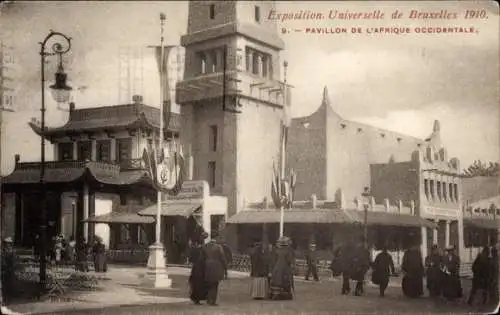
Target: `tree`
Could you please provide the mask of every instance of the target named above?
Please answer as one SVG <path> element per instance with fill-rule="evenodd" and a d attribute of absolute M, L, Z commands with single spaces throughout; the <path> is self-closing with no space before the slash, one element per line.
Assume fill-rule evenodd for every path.
<path fill-rule="evenodd" d="M 463 175 L 467 177 L 488 176 L 494 177 L 499 175 L 499 163 L 497 162 L 493 162 L 485 163 L 479 160 L 475 160 L 468 168 L 464 169 L 463 174 Z"/>

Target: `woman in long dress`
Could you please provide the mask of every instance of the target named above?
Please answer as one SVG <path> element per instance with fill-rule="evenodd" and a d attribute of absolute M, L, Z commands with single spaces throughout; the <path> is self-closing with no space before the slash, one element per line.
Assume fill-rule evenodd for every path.
<path fill-rule="evenodd" d="M 402 269 L 404 276 L 403 275 L 402 286 L 403 292 L 405 296 L 415 298 L 419 297 L 423 295 L 423 285 L 424 267 L 422 261 L 422 256 L 418 245 L 415 245 L 414 247 L 406 251 L 403 257 Z"/>
<path fill-rule="evenodd" d="M 427 289 L 430 291 L 429 292 L 430 297 L 438 297 L 441 295 L 442 289 L 443 272 L 442 271 L 443 268 L 442 263 L 442 257 L 436 244 L 432 246 L 431 253 L 425 260 Z"/>
<path fill-rule="evenodd" d="M 385 291 L 388 285 L 390 275 L 395 273 L 395 269 L 392 257 L 388 252 L 385 245 L 381 252 L 377 255 L 373 264 L 372 282 L 379 286 L 379 296 L 384 297 L 385 295 Z"/>
<path fill-rule="evenodd" d="M 488 293 L 488 284 L 491 278 L 489 267 L 490 262 L 489 259 L 489 247 L 484 247 L 481 253 L 478 254 L 473 263 L 472 268 L 473 275 L 472 286 L 467 302 L 469 305 L 473 305 L 475 294 L 476 296 L 477 291 L 482 291 L 482 303 L 483 305 L 487 303 Z"/>
<path fill-rule="evenodd" d="M 106 255 L 106 251 L 105 246 L 101 238 L 97 236 L 96 235 L 96 240 L 92 250 L 93 251 L 94 259 L 94 267 L 96 272 L 106 272 L 107 270 Z"/>
<path fill-rule="evenodd" d="M 282 237 L 277 242 L 277 246 L 275 259 L 275 263 L 272 269 L 270 285 L 270 295 L 273 300 L 283 299 L 288 300 L 293 299 L 294 282 L 293 275 L 293 270 L 295 263 L 294 254 L 290 244 L 290 239 L 287 237 Z"/>
<path fill-rule="evenodd" d="M 252 298 L 257 299 L 265 299 L 268 295 L 268 280 L 269 268 L 267 256 L 261 243 L 257 242 L 252 250 L 250 258 L 251 258 L 251 271 L 250 275 L 252 278 L 251 288 L 251 292 Z"/>
<path fill-rule="evenodd" d="M 73 236 L 71 236 L 68 243 L 66 247 L 65 256 L 65 260 L 69 263 L 70 263 L 74 262 L 75 258 L 76 243 Z"/>
<path fill-rule="evenodd" d="M 207 300 L 208 294 L 208 288 L 205 284 L 205 260 L 202 254 L 202 249 L 201 245 L 202 241 L 198 240 L 194 241 L 189 254 L 189 260 L 192 265 L 191 272 L 189 279 L 190 289 L 190 299 L 196 304 L 200 304 L 200 300 L 201 301 Z M 204 239 L 208 237 L 208 233 L 203 233 L 202 238 Z"/>
<path fill-rule="evenodd" d="M 78 271 L 88 272 L 89 271 L 87 258 L 88 254 L 88 249 L 87 244 L 84 238 L 80 237 L 79 241 L 76 246 L 76 262 L 75 269 Z"/>

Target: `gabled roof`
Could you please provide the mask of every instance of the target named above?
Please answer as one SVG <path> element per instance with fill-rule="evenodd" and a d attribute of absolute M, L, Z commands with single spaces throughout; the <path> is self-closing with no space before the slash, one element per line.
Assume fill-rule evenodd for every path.
<path fill-rule="evenodd" d="M 154 129 L 159 129 L 161 116 L 159 108 L 141 104 L 127 104 L 125 105 L 104 106 L 92 108 L 76 109 L 70 112 L 69 119 L 65 125 L 58 127 L 48 127 L 45 136 L 50 137 L 75 132 L 89 132 L 110 129 L 134 129 L 142 126 Z M 173 131 L 180 131 L 181 119 L 180 114 L 172 113 L 170 119 L 168 130 Z M 37 134 L 41 135 L 41 128 L 38 123 L 31 121 L 29 125 Z"/>

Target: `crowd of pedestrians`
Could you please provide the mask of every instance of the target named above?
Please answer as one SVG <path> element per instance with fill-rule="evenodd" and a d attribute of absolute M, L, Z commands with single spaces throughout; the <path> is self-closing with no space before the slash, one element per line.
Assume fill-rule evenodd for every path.
<path fill-rule="evenodd" d="M 295 261 L 294 253 L 291 247 L 291 240 L 287 237 L 282 237 L 277 241 L 275 249 L 272 245 L 264 247 L 262 243 L 256 242 L 251 251 L 251 268 L 250 275 L 252 279 L 251 286 L 251 296 L 255 299 L 265 299 L 282 300 L 293 299 L 294 293 L 294 281 L 293 277 L 294 273 Z M 207 304 L 212 306 L 217 305 L 217 294 L 219 282 L 227 278 L 228 260 L 223 247 L 214 240 L 202 245 L 203 239 L 198 242 L 194 242 L 189 257 L 192 267 L 189 279 L 190 287 L 190 299 L 196 304 L 201 304 L 201 301 L 207 301 Z M 208 234 L 204 233 L 203 238 L 208 237 Z"/>
<path fill-rule="evenodd" d="M 89 254 L 92 254 L 92 258 L 94 265 L 95 272 L 107 272 L 107 267 L 106 250 L 105 245 L 101 237 L 95 236 L 92 244 L 88 244 L 83 236 L 77 240 L 72 236 L 67 239 L 62 235 L 59 235 L 52 238 L 51 242 L 48 249 L 47 255 L 51 263 L 57 265 L 74 265 L 76 271 L 89 272 L 89 266 L 88 262 Z M 42 245 L 40 237 L 37 235 L 35 238 L 34 251 L 35 259 L 39 260 Z"/>
<path fill-rule="evenodd" d="M 460 259 L 454 246 L 450 246 L 441 251 L 437 245 L 433 246 L 429 255 L 424 260 L 420 250 L 420 244 L 416 243 L 404 252 L 401 268 L 401 284 L 404 297 L 417 298 L 424 295 L 424 281 L 431 298 L 439 298 L 450 301 L 460 300 L 464 295 L 460 277 Z M 250 251 L 251 271 L 250 269 L 251 285 L 250 292 L 253 299 L 294 299 L 295 254 L 288 237 L 281 237 L 277 242 L 275 247 L 256 242 Z M 364 283 L 368 271 L 372 269 L 371 282 L 379 287 L 379 296 L 384 298 L 391 276 L 398 276 L 392 257 L 384 246 L 372 262 L 369 250 L 362 239 L 360 242 L 349 241 L 335 250 L 330 267 L 333 277 L 342 276 L 341 295 L 351 294 L 351 280 L 355 286 L 353 292 L 354 296 L 361 296 L 365 293 Z M 190 280 L 192 292 L 191 299 L 197 304 L 206 299 L 210 305 L 215 305 L 215 299 L 208 297 L 210 277 L 214 277 L 217 282 L 227 277 L 227 265 L 224 261 L 223 249 L 210 244 L 200 245 L 197 248 L 190 257 L 193 264 Z M 495 246 L 486 246 L 473 262 L 473 284 L 467 300 L 468 304 L 473 304 L 477 293 L 481 291 L 482 303 L 498 303 L 498 254 Z M 318 275 L 316 246 L 313 242 L 304 253 L 307 269 L 305 273 L 305 280 L 309 280 L 312 275 L 313 281 L 319 281 Z M 206 261 L 219 261 L 214 264 Z M 208 254 L 218 252 L 216 256 Z"/>

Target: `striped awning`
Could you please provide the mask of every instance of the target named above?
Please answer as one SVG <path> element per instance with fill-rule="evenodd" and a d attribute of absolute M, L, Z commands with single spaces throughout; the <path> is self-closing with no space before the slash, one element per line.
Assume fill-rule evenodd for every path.
<path fill-rule="evenodd" d="M 179 216 L 188 217 L 196 213 L 202 208 L 203 202 L 201 199 L 189 199 L 187 200 L 170 200 L 162 203 L 161 212 L 161 216 Z M 157 212 L 157 205 L 155 204 L 142 210 L 137 213 L 141 216 L 156 216 Z"/>
<path fill-rule="evenodd" d="M 141 216 L 136 213 L 126 213 L 112 212 L 107 214 L 96 216 L 90 217 L 82 222 L 92 223 L 123 224 L 147 224 L 155 222 L 154 218 L 150 217 Z"/>

